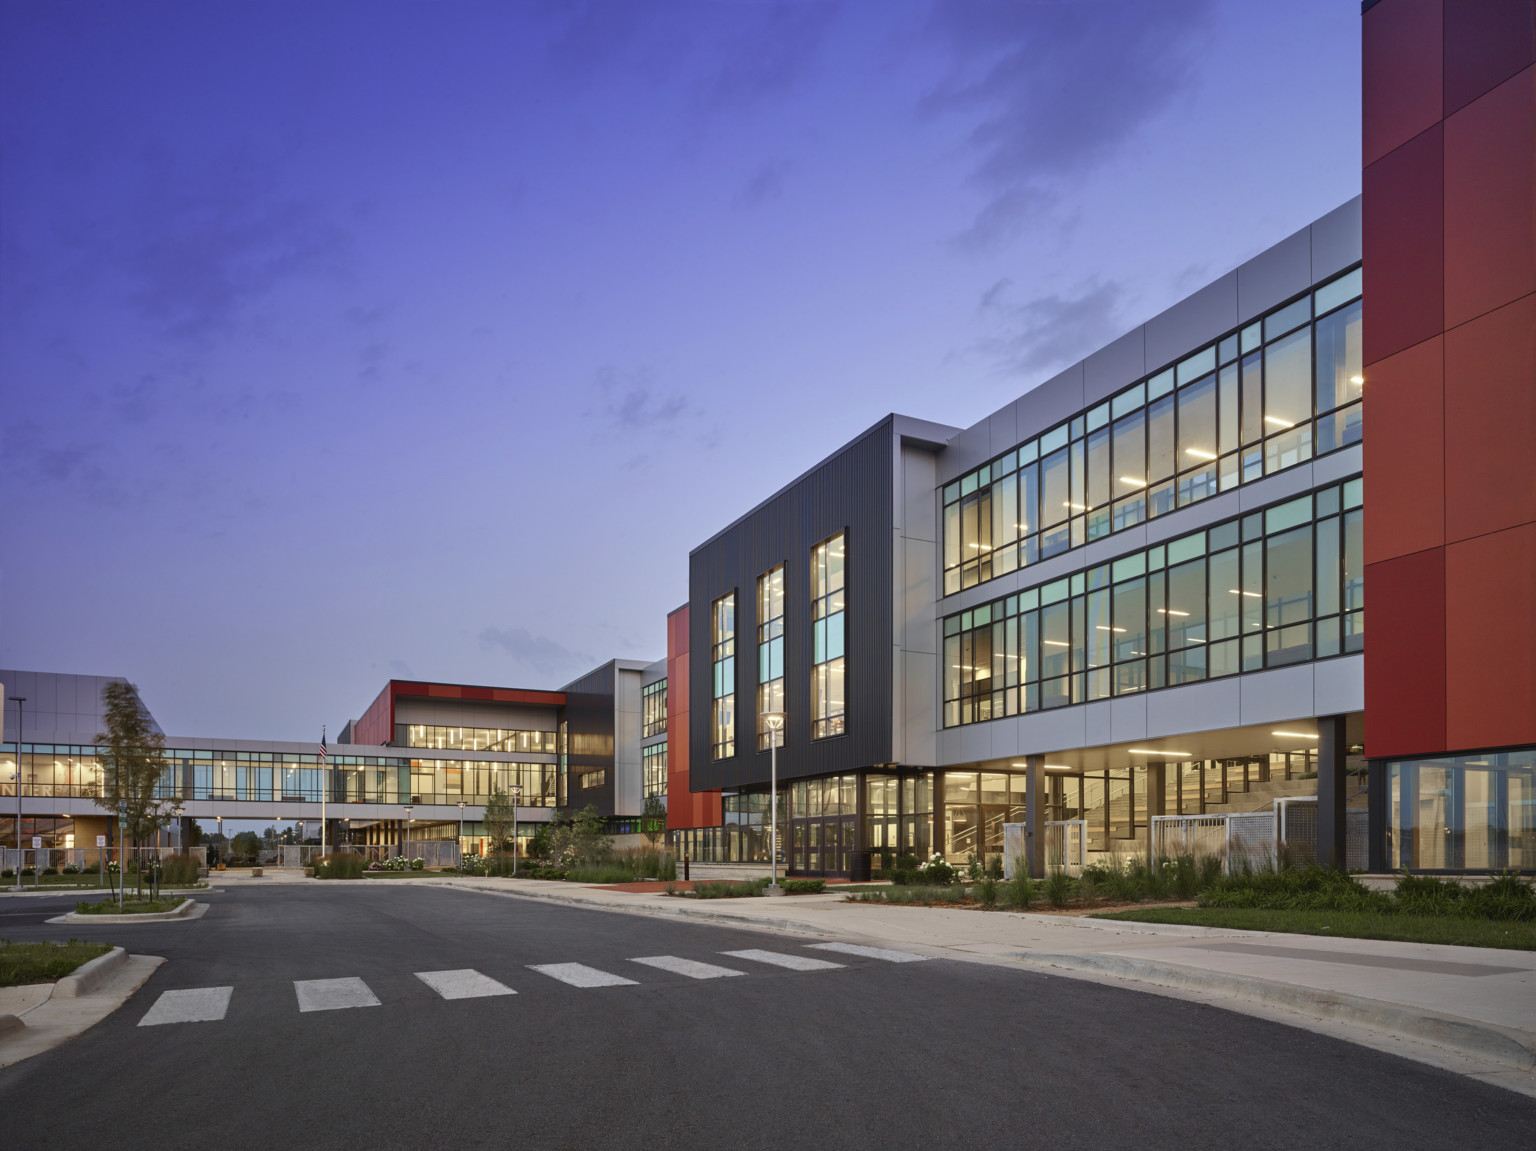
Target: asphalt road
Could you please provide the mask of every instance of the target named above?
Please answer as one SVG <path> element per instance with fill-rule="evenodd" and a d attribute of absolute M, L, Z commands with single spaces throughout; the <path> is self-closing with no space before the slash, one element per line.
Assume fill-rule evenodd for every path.
<path fill-rule="evenodd" d="M 121 1010 L 74 1042 L 0 1072 L 0 1146 L 21 1151 L 44 1148 L 539 1148 L 1034 1148 L 1443 1148 L 1528 1146 L 1536 1121 L 1536 1101 L 1359 1046 L 1219 1009 L 1081 981 L 947 960 L 902 963 L 815 948 L 796 938 L 577 909 L 488 895 L 376 882 L 279 886 L 213 894 L 205 917 L 185 924 L 56 928 L 41 923 L 73 900 L 0 900 L 0 936 L 15 940 L 90 935 L 169 959 Z M 471 969 L 517 993 L 447 999 L 416 974 Z M 222 1019 L 140 1026 L 147 1014 L 217 1010 L 223 992 L 161 999 L 165 991 L 231 988 Z M 633 983 L 581 988 L 529 967 L 576 963 Z M 704 979 L 634 961 L 661 955 L 745 974 Z M 799 971 L 722 953 L 751 949 L 842 966 Z M 339 994 L 372 994 L 378 1005 L 301 1012 L 300 1000 Z M 357 983 L 299 990 L 296 982 L 342 979 Z"/>

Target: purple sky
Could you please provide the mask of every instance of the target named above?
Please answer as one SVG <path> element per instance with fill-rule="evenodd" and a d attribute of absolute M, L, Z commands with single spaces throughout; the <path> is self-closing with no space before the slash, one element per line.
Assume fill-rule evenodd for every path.
<path fill-rule="evenodd" d="M 0 666 L 129 676 L 170 733 L 307 740 L 361 713 L 389 676 L 553 688 L 605 658 L 663 656 L 665 612 L 686 599 L 687 550 L 890 410 L 964 426 L 1359 191 L 1359 0 L 987 3 L 938 0 L 491 3 L 0 1 L 0 418 L 4 419 Z"/>

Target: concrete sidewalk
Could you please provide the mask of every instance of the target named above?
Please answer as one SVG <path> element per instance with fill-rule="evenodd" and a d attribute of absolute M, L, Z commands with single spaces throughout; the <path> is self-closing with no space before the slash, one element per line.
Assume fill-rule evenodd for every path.
<path fill-rule="evenodd" d="M 875 943 L 958 960 L 1020 966 L 1214 1004 L 1346 1038 L 1536 1096 L 1536 952 L 1095 920 L 1077 916 L 846 903 L 840 894 L 699 901 L 552 881 L 445 877 L 424 883 L 634 914 L 644 914 Z"/>

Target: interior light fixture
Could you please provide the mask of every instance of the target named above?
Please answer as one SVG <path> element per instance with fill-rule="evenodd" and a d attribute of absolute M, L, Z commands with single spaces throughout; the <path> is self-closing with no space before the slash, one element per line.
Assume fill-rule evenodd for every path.
<path fill-rule="evenodd" d="M 1071 509 L 1088 511 L 1088 506 L 1083 504 L 1066 501 L 1062 506 Z"/>
<path fill-rule="evenodd" d="M 1056 646 L 1070 646 L 1066 641 L 1060 641 L 1044 640 L 1042 641 L 1045 645 Z"/>
<path fill-rule="evenodd" d="M 1278 417 L 1265 415 L 1264 422 L 1273 424 L 1288 429 L 1293 428 L 1296 426 L 1293 422 L 1287 421 Z"/>
<path fill-rule="evenodd" d="M 1043 766 L 1045 771 L 1072 772 L 1079 770 L 1068 765 L 1053 765 L 1047 764 Z"/>
<path fill-rule="evenodd" d="M 1101 630 L 1119 633 L 1123 633 L 1127 630 L 1122 627 L 1114 627 L 1102 625 L 1095 625 L 1096 630 Z"/>
<path fill-rule="evenodd" d="M 1200 459 L 1209 460 L 1214 460 L 1218 458 L 1216 454 L 1202 449 L 1192 448 L 1186 448 L 1185 453 Z"/>
<path fill-rule="evenodd" d="M 1182 617 L 1186 617 L 1191 613 L 1174 609 L 1156 609 L 1159 613 L 1172 616 Z"/>
<path fill-rule="evenodd" d="M 1142 749 L 1132 748 L 1127 750 L 1131 754 L 1151 755 L 1169 757 L 1189 757 L 1191 753 L 1184 751 L 1177 751 L 1161 749 Z"/>
<path fill-rule="evenodd" d="M 1271 734 L 1275 736 L 1289 737 L 1313 740 L 1320 739 L 1319 735 L 1311 733 L 1278 730 L 1274 730 Z"/>
<path fill-rule="evenodd" d="M 1261 593 L 1248 591 L 1244 591 L 1239 589 L 1228 589 L 1229 593 L 1254 598 L 1262 598 Z"/>
<path fill-rule="evenodd" d="M 1132 486 L 1139 487 L 1147 487 L 1147 481 L 1133 477 L 1123 476 L 1119 476 L 1119 482 Z"/>

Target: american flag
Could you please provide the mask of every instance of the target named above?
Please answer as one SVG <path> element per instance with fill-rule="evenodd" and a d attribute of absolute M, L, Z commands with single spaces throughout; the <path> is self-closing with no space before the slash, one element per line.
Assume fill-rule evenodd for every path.
<path fill-rule="evenodd" d="M 327 751 L 325 727 L 323 725 L 322 732 L 322 737 L 319 747 L 319 765 L 322 769 L 326 767 L 327 763 Z"/>

